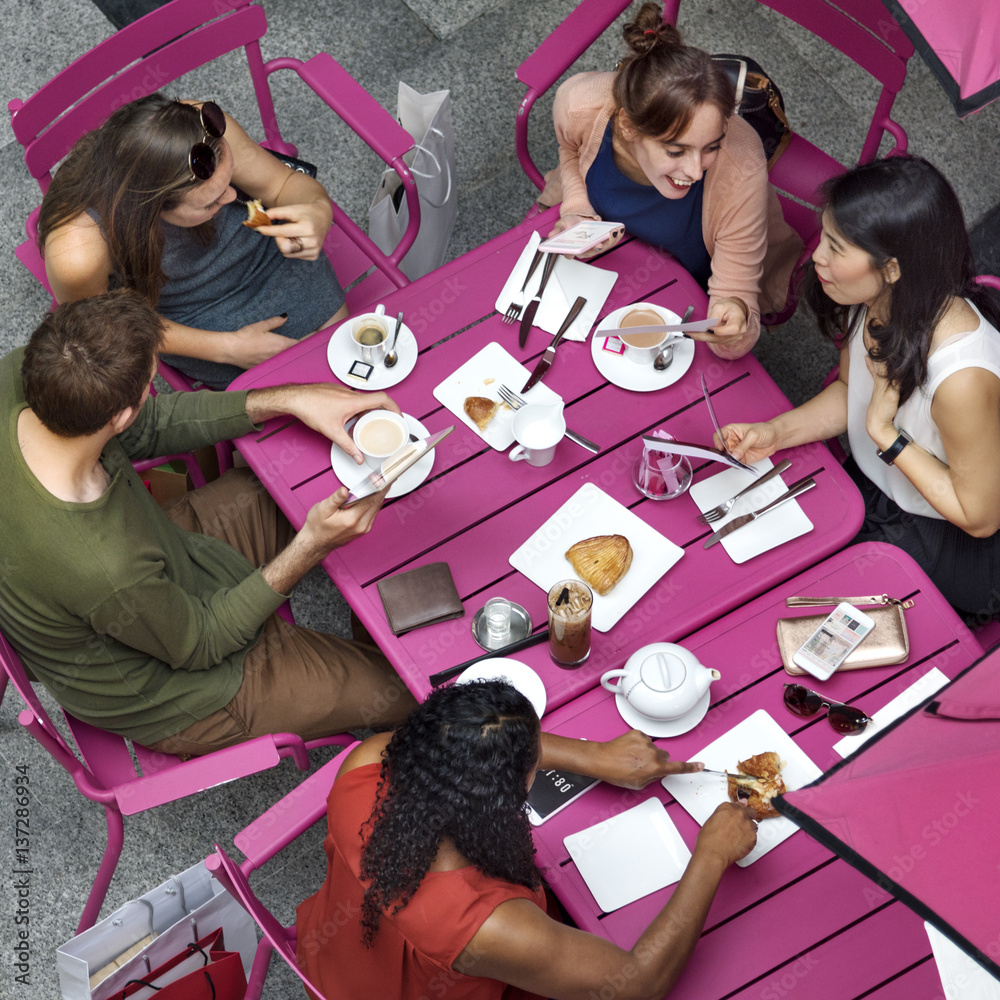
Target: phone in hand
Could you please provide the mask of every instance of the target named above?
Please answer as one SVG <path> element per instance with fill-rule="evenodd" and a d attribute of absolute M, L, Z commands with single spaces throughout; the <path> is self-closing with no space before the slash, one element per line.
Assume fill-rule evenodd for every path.
<path fill-rule="evenodd" d="M 529 793 L 526 808 L 529 820 L 534 825 L 539 825 L 563 809 L 599 782 L 599 779 L 581 775 L 568 771 L 551 769 L 537 771 Z"/>
<path fill-rule="evenodd" d="M 826 680 L 838 669 L 847 657 L 873 629 L 875 624 L 873 619 L 850 604 L 842 601 L 792 656 L 793 663 L 820 680 Z"/>
<path fill-rule="evenodd" d="M 592 220 L 585 220 L 541 242 L 537 249 L 542 252 L 566 254 L 574 257 L 601 244 L 610 236 L 618 236 L 624 233 L 624 225 L 619 222 L 607 222 Z"/>

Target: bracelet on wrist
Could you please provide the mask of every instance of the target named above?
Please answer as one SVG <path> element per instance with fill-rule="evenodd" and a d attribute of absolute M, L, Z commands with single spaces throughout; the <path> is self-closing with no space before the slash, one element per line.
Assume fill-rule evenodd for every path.
<path fill-rule="evenodd" d="M 894 442 L 884 451 L 876 449 L 877 457 L 887 465 L 893 465 L 895 461 L 906 446 L 912 440 L 904 431 L 900 431 Z"/>

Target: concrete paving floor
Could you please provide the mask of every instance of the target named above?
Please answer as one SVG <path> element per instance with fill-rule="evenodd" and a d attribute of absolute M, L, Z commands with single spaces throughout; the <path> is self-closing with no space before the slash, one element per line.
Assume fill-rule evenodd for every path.
<path fill-rule="evenodd" d="M 394 110 L 399 79 L 423 91 L 451 88 L 458 147 L 459 219 L 450 251 L 457 256 L 521 220 L 535 193 L 519 168 L 514 151 L 514 119 L 522 91 L 513 70 L 574 7 L 573 0 L 402 0 L 262 0 L 270 22 L 264 58 L 330 51 L 387 109 Z M 5 943 L 0 960 L 0 1000 L 38 1000 L 58 995 L 53 949 L 72 935 L 106 841 L 101 808 L 81 798 L 70 780 L 18 726 L 19 698 L 9 691 L 0 710 L 0 756 L 8 779 L 0 819 L 9 847 L 0 854 L 0 925 Z M 856 156 L 875 98 L 868 78 L 845 59 L 751 0 L 687 0 L 679 22 L 689 41 L 715 52 L 746 52 L 762 63 L 782 87 L 793 127 L 846 163 Z M 271 771 L 126 820 L 125 847 L 103 910 L 104 914 L 202 859 L 216 842 L 231 844 L 233 835 L 301 779 L 287 761 Z M 914 57 L 895 114 L 910 136 L 910 149 L 935 161 L 956 185 L 971 225 L 1000 201 L 1000 172 L 995 170 L 1000 116 L 996 106 L 961 122 L 925 66 Z M 0 67 L 0 94 L 26 97 L 81 53 L 112 33 L 112 25 L 89 0 L 4 0 L 2 19 L 6 43 Z M 24 343 L 47 305 L 47 296 L 14 258 L 13 249 L 23 238 L 24 219 L 40 198 L 8 125 L 0 123 L 0 245 L 0 351 Z M 279 114 L 304 157 L 320 165 L 321 178 L 349 214 L 362 223 L 379 176 L 378 164 L 309 101 L 297 101 L 283 83 L 278 94 Z M 755 353 L 793 402 L 813 395 L 835 359 L 806 318 L 799 314 L 782 328 L 764 335 Z M 322 824 L 315 826 L 257 878 L 257 889 L 281 919 L 291 921 L 295 904 L 319 886 L 324 872 Z M 22 766 L 30 781 L 30 984 L 15 981 L 12 952 L 15 809 L 13 777 Z M 168 89 L 172 94 L 215 99 L 260 138 L 237 57 L 228 57 Z M 294 603 L 299 622 L 343 632 L 347 607 L 322 573 L 315 573 L 299 587 Z M 537 162 L 546 167 L 556 162 L 548 97 L 532 114 L 531 148 Z M 578 62 L 573 70 L 611 68 L 622 50 L 619 21 Z M 301 996 L 297 981 L 276 961 L 264 996 L 276 998 Z M 327 760 L 330 752 L 316 752 L 313 763 Z"/>

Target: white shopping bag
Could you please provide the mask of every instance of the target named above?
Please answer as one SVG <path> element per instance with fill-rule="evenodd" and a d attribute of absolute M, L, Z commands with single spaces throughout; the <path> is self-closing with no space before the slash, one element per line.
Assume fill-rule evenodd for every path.
<path fill-rule="evenodd" d="M 245 973 L 249 975 L 257 947 L 256 929 L 251 917 L 216 881 L 201 862 L 136 900 L 131 901 L 57 949 L 57 966 L 62 1000 L 104 1000 L 122 989 L 129 979 L 140 978 L 186 947 L 190 943 L 222 927 L 227 950 L 240 952 Z M 108 974 L 98 980 L 97 974 L 103 970 Z M 108 973 L 107 966 L 118 966 Z"/>
<path fill-rule="evenodd" d="M 398 91 L 397 118 L 414 139 L 416 146 L 403 157 L 415 179 L 420 201 L 420 227 L 416 240 L 401 262 L 400 268 L 411 281 L 440 266 L 444 261 L 457 213 L 457 193 L 454 181 L 455 141 L 451 113 L 450 91 L 446 90 L 423 95 L 401 82 Z M 388 254 L 398 245 L 407 227 L 409 216 L 401 181 L 393 169 L 385 169 L 369 211 L 369 236 L 382 252 Z"/>

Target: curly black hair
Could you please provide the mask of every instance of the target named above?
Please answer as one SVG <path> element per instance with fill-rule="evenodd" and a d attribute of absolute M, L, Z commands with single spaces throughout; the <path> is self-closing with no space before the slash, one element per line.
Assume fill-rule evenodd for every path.
<path fill-rule="evenodd" d="M 379 787 L 372 815 L 362 826 L 361 878 L 367 882 L 362 907 L 363 940 L 370 948 L 384 913 L 397 912 L 408 903 L 433 862 L 443 838 L 450 837 L 458 851 L 484 875 L 536 889 L 541 883 L 525 806 L 528 778 L 539 757 L 540 725 L 529 700 L 503 680 L 474 682 L 438 689 L 395 731 L 383 754 Z"/>

